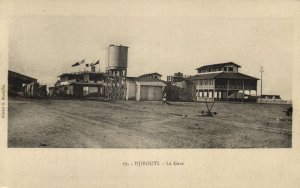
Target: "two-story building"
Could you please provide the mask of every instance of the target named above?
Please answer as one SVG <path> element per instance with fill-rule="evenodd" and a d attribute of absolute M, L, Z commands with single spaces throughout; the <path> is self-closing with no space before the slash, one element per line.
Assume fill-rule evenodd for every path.
<path fill-rule="evenodd" d="M 90 96 L 100 97 L 104 97 L 105 95 L 105 82 L 106 74 L 102 72 L 86 71 L 82 71 L 84 72 L 66 73 L 65 73 L 59 76 L 58 75 L 59 79 L 56 83 L 55 86 L 55 90 L 54 94 L 56 95 L 63 96 L 67 96 L 78 97 L 78 98 Z"/>
<path fill-rule="evenodd" d="M 191 80 L 195 86 L 195 97 L 197 101 L 203 101 L 210 100 L 208 101 L 219 100 L 251 100 L 253 92 L 257 95 L 257 78 L 240 73 L 239 74 L 239 69 L 241 66 L 235 63 L 231 62 L 226 62 L 228 63 L 224 63 L 208 65 L 203 66 L 196 69 L 199 74 L 192 76 Z"/>

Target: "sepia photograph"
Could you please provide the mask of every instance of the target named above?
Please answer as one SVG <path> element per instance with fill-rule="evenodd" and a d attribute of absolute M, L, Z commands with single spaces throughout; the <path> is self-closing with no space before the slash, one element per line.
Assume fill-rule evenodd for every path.
<path fill-rule="evenodd" d="M 249 1 L 229 0 L 225 1 L 211 0 L 154 0 L 150 1 L 128 0 L 109 1 L 105 0 L 41 0 L 1 0 L 0 5 L 0 127 L 0 188 L 97 188 L 101 187 L 118 188 L 145 188 L 149 187 L 166 188 L 262 188 L 299 188 L 300 167 L 299 86 L 300 56 L 300 0 L 271 0 Z"/>
<path fill-rule="evenodd" d="M 292 148 L 292 82 L 293 24 L 290 19 L 224 18 L 203 19 L 195 17 L 103 17 L 81 16 L 29 16 L 21 17 L 15 16 L 9 22 L 8 61 L 8 147 L 34 148 L 38 147 L 63 148 L 238 148 Z"/>

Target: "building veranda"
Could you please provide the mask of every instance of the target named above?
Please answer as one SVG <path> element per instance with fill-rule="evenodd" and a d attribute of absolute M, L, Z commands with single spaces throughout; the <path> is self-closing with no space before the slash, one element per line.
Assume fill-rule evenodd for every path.
<path fill-rule="evenodd" d="M 260 79 L 240 73 L 239 74 L 239 69 L 241 66 L 236 64 L 232 62 L 217 64 L 203 66 L 196 69 L 198 72 L 198 74 L 190 78 L 194 85 L 195 93 L 195 97 L 196 101 L 212 101 L 216 100 L 223 101 L 251 101 L 255 102 L 257 95 L 257 81 Z"/>

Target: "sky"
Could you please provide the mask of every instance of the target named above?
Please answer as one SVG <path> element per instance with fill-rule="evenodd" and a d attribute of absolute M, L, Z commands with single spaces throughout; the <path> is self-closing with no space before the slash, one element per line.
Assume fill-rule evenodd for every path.
<path fill-rule="evenodd" d="M 279 94 L 285 99 L 291 99 L 292 95 L 293 43 L 293 22 L 287 18 L 237 18 L 222 18 L 218 17 L 204 18 L 189 15 L 184 16 L 63 16 L 16 16 L 11 18 L 9 24 L 9 69 L 38 79 L 41 84 L 52 86 L 57 81 L 59 74 L 81 70 L 77 67 L 70 66 L 83 58 L 88 64 L 100 60 L 100 70 L 104 72 L 107 61 L 107 46 L 111 44 L 129 46 L 128 63 L 128 76 L 138 76 L 145 73 L 156 72 L 162 74 L 164 78 L 177 72 L 182 72 L 187 75 L 195 75 L 198 67 L 210 64 L 229 62 L 235 62 L 241 66 L 240 72 L 260 79 L 260 67 L 264 67 L 263 80 L 263 94 Z M 257 87 L 260 94 L 260 80 Z"/>

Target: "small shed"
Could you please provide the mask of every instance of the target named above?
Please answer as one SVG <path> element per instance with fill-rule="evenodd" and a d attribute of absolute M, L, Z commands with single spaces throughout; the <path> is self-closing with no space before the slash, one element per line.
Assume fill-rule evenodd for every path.
<path fill-rule="evenodd" d="M 152 79 L 145 79 L 130 77 L 128 77 L 126 81 L 126 85 L 127 89 L 126 94 L 126 100 L 148 101 L 159 101 L 163 99 L 163 94 L 165 91 L 166 84 L 162 81 L 157 79 L 150 80 Z"/>
<path fill-rule="evenodd" d="M 166 86 L 166 84 L 160 81 L 137 81 L 136 84 L 137 85 L 136 92 L 136 100 L 141 101 L 157 101 L 162 100 L 163 97 L 163 93 Z"/>

